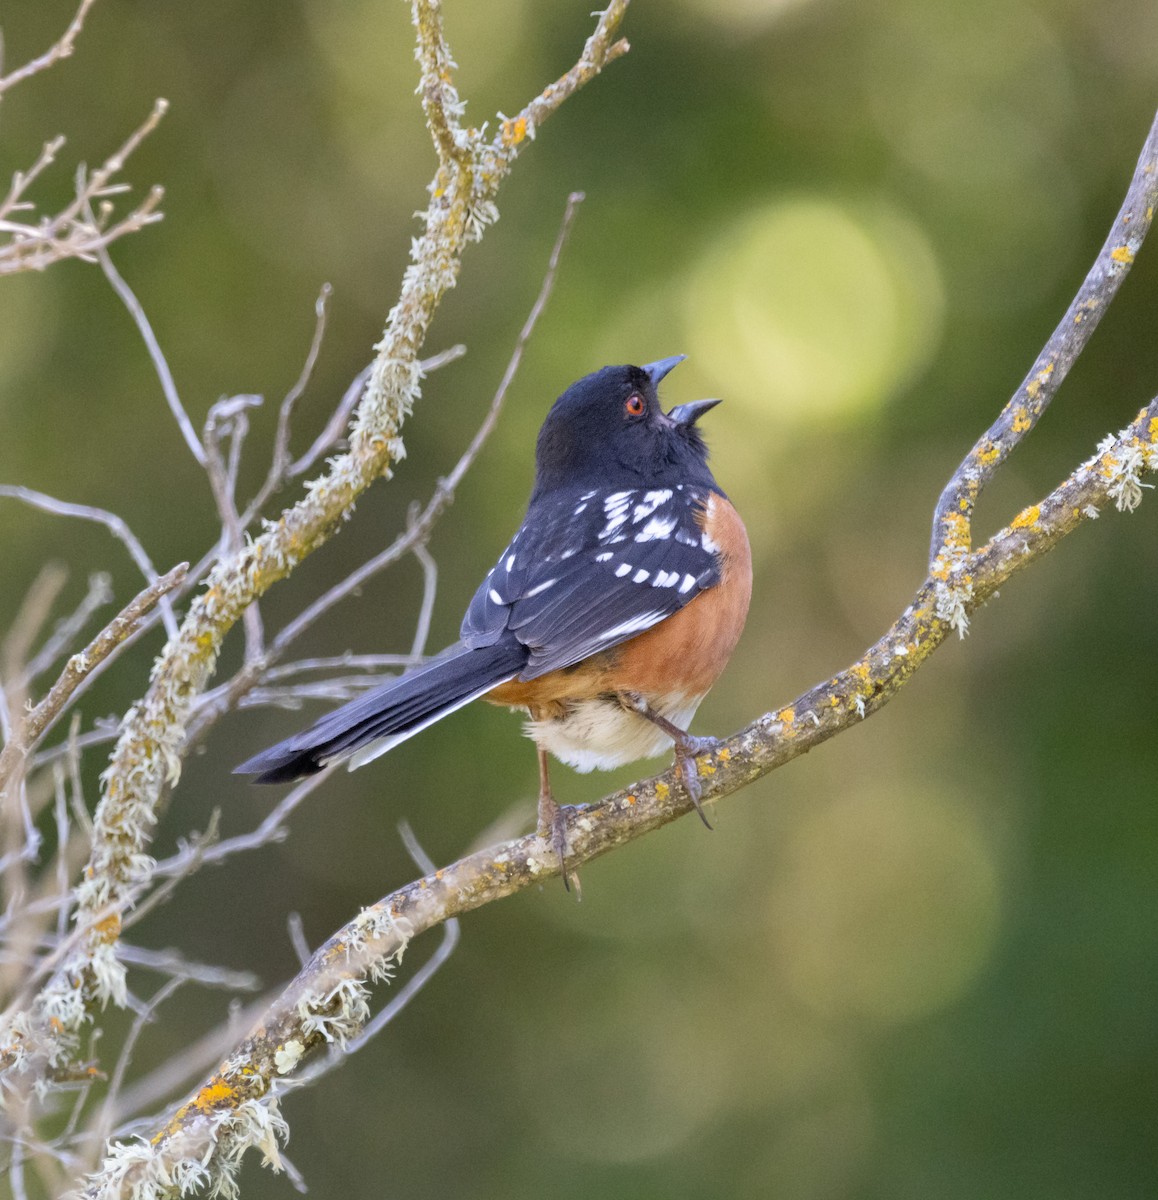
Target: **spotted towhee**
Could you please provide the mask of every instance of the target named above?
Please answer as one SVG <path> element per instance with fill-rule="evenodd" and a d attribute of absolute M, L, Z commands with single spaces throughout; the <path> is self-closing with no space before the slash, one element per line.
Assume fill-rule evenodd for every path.
<path fill-rule="evenodd" d="M 703 818 L 695 756 L 713 743 L 687 734 L 687 724 L 730 658 L 744 625 L 751 593 L 751 556 L 744 524 L 710 472 L 697 420 L 719 401 L 703 399 L 662 412 L 656 386 L 684 357 L 676 356 L 644 366 L 607 366 L 572 385 L 554 403 L 537 438 L 535 482 L 524 522 L 477 591 L 461 625 L 461 640 L 434 659 L 324 716 L 308 729 L 262 752 L 236 769 L 264 783 L 290 782 L 340 760 L 359 767 L 477 697 L 527 711 L 540 762 L 539 829 L 563 859 L 565 824 L 549 787 L 547 752 L 580 771 L 611 768 L 661 753 L 673 744 L 682 779 Z"/>

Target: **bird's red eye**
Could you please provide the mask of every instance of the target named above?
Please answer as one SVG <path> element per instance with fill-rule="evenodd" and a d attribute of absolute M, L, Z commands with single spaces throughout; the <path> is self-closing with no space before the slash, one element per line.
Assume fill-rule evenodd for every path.
<path fill-rule="evenodd" d="M 646 406 L 644 399 L 639 393 L 632 393 L 625 402 L 625 411 L 628 415 L 636 417 L 640 416 L 644 413 Z"/>

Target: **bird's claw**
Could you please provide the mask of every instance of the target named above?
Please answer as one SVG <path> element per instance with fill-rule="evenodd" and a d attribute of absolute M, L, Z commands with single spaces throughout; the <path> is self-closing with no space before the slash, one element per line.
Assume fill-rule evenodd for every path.
<path fill-rule="evenodd" d="M 571 891 L 570 877 L 566 864 L 566 835 L 567 829 L 566 808 L 560 807 L 551 795 L 541 795 L 539 801 L 537 836 L 549 844 L 557 856 L 565 889 Z"/>
<path fill-rule="evenodd" d="M 713 827 L 707 818 L 701 802 L 702 791 L 695 756 L 714 750 L 719 744 L 718 739 L 710 737 L 697 737 L 685 734 L 685 739 L 677 741 L 675 750 L 676 760 L 685 789 L 705 827 L 712 831 Z"/>

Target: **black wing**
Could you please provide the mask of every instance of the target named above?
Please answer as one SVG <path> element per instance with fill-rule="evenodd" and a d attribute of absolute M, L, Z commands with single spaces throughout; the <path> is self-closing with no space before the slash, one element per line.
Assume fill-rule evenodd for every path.
<path fill-rule="evenodd" d="M 679 611 L 700 592 L 720 582 L 717 549 L 699 526 L 709 494 L 705 488 L 646 489 L 558 494 L 538 503 L 474 596 L 461 628 L 462 641 L 473 647 L 492 645 L 509 630 L 530 652 L 529 662 L 519 677 L 527 680 L 571 665 L 634 636 Z"/>

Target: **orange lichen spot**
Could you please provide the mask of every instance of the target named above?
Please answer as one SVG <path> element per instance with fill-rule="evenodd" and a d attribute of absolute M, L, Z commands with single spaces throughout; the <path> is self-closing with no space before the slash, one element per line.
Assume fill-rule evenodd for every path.
<path fill-rule="evenodd" d="M 517 145 L 524 141 L 527 135 L 527 122 L 525 118 L 519 117 L 513 120 L 507 119 L 503 124 L 503 140 L 505 145 L 510 146 Z"/>
<path fill-rule="evenodd" d="M 232 1086 L 222 1079 L 218 1079 L 205 1086 L 197 1095 L 192 1102 L 192 1106 L 199 1111 L 206 1113 L 213 1111 L 227 1104 L 234 1104 L 239 1096 Z"/>
<path fill-rule="evenodd" d="M 1025 408 L 1019 406 L 1014 413 L 1012 424 L 1013 431 L 1017 433 L 1023 433 L 1028 431 L 1032 426 L 1032 421 L 1028 413 Z"/>
<path fill-rule="evenodd" d="M 633 794 L 628 794 L 626 798 L 626 803 L 633 806 L 637 803 L 637 797 Z"/>
<path fill-rule="evenodd" d="M 55 1033 L 59 1034 L 64 1032 L 64 1025 L 60 1018 L 55 1016 L 52 1016 L 49 1021 L 49 1026 Z"/>
<path fill-rule="evenodd" d="M 1028 507 L 1018 514 L 1011 523 L 1011 528 L 1016 529 L 1027 528 L 1031 527 L 1037 523 L 1040 517 L 1040 506 L 1033 505 Z"/>
<path fill-rule="evenodd" d="M 1126 244 L 1115 248 L 1111 253 L 1111 258 L 1119 264 L 1128 265 L 1132 264 L 1135 258 L 1135 253 Z"/>

